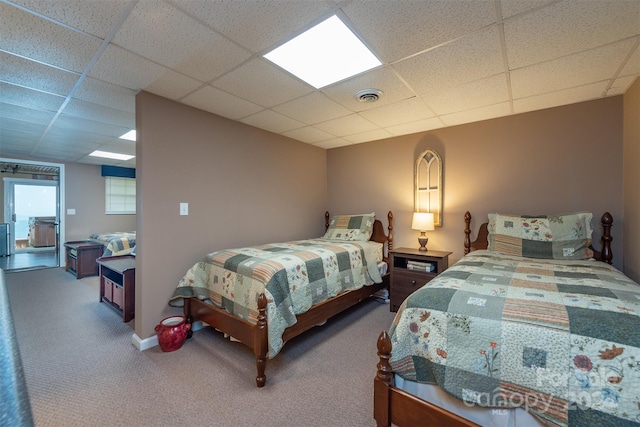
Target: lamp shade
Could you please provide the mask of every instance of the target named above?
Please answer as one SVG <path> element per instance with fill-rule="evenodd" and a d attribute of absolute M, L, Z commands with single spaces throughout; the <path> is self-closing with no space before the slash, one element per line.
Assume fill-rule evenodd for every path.
<path fill-rule="evenodd" d="M 422 231 L 430 231 L 434 230 L 434 213 L 418 212 L 414 212 L 413 216 L 412 225 L 412 229 Z"/>

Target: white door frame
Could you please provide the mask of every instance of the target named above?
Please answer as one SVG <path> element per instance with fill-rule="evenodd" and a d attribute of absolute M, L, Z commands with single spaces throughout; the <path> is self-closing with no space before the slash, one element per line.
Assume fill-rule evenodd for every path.
<path fill-rule="evenodd" d="M 24 160 L 8 158 L 0 158 L 0 162 L 5 162 L 17 164 L 34 165 L 53 167 L 59 168 L 58 193 L 58 198 L 57 215 L 59 226 L 58 242 L 59 256 L 59 265 L 64 266 L 66 261 L 63 243 L 65 241 L 65 211 L 65 164 L 47 162 Z M 4 207 L 4 212 L 5 222 L 12 222 L 10 217 L 13 211 L 13 206 L 8 206 L 8 203 L 13 203 L 13 200 L 7 202 L 7 192 L 5 186 Z M 20 178 L 14 178 L 8 177 L 3 181 L 8 182 L 14 181 L 15 182 Z M 15 247 L 10 248 L 10 253 L 14 254 Z M 43 182 L 49 183 L 52 181 L 44 181 Z M 39 181 L 37 180 L 29 180 L 32 181 Z"/>

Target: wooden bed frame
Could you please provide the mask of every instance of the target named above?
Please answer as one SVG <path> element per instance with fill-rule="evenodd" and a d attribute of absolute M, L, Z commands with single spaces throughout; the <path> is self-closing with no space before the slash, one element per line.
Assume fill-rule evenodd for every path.
<path fill-rule="evenodd" d="M 252 349 L 256 357 L 257 376 L 256 381 L 257 387 L 263 387 L 267 381 L 265 373 L 268 350 L 268 335 L 266 307 L 267 299 L 263 292 L 258 299 L 258 313 L 256 325 L 234 315 L 223 309 L 195 298 L 184 298 L 184 314 L 189 324 L 199 320 L 245 344 Z M 313 307 L 303 314 L 296 316 L 297 322 L 293 325 L 285 329 L 282 338 L 284 342 L 324 322 L 333 316 L 347 309 L 388 286 L 389 282 L 388 272 L 383 278 L 383 282 L 340 294 Z M 377 218 L 374 223 L 371 241 L 387 244 L 387 249 L 383 249 L 383 260 L 388 263 L 388 252 L 393 249 L 393 213 L 388 211 L 388 234 L 385 234 L 383 224 Z M 330 212 L 325 212 L 325 231 L 329 226 Z M 192 329 L 186 334 L 189 339 L 192 335 Z"/>
<path fill-rule="evenodd" d="M 391 357 L 392 347 L 391 341 L 387 331 L 383 331 L 378 338 L 377 346 L 379 361 L 377 365 L 377 372 L 374 382 L 374 417 L 377 426 L 388 426 L 409 427 L 421 425 L 445 426 L 477 426 L 479 425 L 464 418 L 413 395 L 401 389 L 395 387 L 392 369 L 389 362 Z M 487 223 L 482 224 L 474 241 L 470 241 L 470 232 L 471 214 L 467 211 L 464 217 L 465 225 L 464 252 L 465 256 L 472 250 L 486 249 L 488 245 L 488 236 Z M 610 232 L 613 221 L 613 217 L 608 211 L 601 216 L 601 222 L 603 230 L 601 252 L 594 249 L 594 258 L 610 264 L 613 258 L 611 248 L 611 236 Z"/>

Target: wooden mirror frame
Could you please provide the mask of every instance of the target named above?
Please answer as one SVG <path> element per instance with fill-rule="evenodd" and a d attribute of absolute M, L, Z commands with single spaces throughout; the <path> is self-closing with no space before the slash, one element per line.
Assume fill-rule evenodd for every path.
<path fill-rule="evenodd" d="M 443 218 L 443 163 L 439 154 L 434 149 L 427 149 L 418 156 L 415 165 L 414 176 L 415 180 L 414 189 L 414 212 L 430 212 L 434 213 L 434 226 L 442 226 Z M 427 187 L 421 187 L 421 172 L 425 174 L 427 181 Z M 430 197 L 429 193 L 438 192 L 434 197 Z M 435 185 L 431 180 L 436 180 Z M 435 172 L 431 168 L 436 168 Z M 421 195 L 423 196 L 421 204 Z M 427 197 L 424 197 L 425 193 Z"/>

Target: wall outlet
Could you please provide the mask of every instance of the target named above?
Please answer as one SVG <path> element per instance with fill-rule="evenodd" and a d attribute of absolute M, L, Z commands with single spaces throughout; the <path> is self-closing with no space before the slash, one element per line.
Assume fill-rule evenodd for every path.
<path fill-rule="evenodd" d="M 180 215 L 188 215 L 188 203 L 180 203 Z"/>
<path fill-rule="evenodd" d="M 76 210 L 74 209 L 70 209 L 72 208 L 68 209 L 67 210 L 67 215 L 74 215 L 76 214 Z"/>

